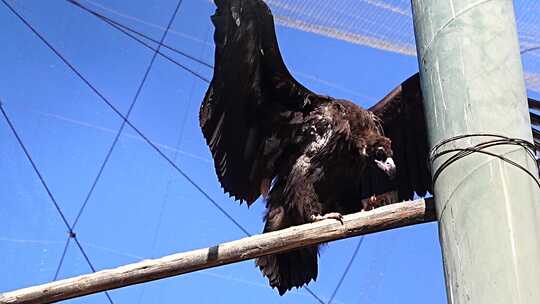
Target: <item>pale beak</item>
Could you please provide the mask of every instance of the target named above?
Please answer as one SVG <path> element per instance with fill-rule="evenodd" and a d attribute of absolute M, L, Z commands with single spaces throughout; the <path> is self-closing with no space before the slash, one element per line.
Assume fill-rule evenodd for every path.
<path fill-rule="evenodd" d="M 375 160 L 376 163 L 379 168 L 385 172 L 390 179 L 393 179 L 395 176 L 396 171 L 396 167 L 394 162 L 392 158 L 388 157 L 383 163 L 383 161 Z"/>

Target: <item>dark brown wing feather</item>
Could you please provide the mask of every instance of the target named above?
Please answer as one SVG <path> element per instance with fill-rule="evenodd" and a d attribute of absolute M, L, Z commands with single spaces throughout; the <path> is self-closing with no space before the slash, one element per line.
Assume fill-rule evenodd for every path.
<path fill-rule="evenodd" d="M 286 145 L 285 138 L 270 138 L 273 132 L 280 129 L 279 123 L 294 120 L 292 112 L 309 106 L 310 96 L 315 95 L 296 81 L 286 68 L 279 51 L 275 34 L 272 14 L 262 0 L 215 0 L 217 7 L 216 13 L 211 17 L 215 27 L 215 64 L 214 75 L 200 110 L 200 123 L 204 136 L 213 156 L 217 175 L 224 190 L 237 199 L 251 203 L 267 190 L 276 170 L 273 164 Z"/>
<path fill-rule="evenodd" d="M 369 109 L 380 118 L 386 136 L 391 139 L 397 171 L 397 176 L 394 186 L 398 191 L 399 199 L 412 199 L 415 192 L 420 196 L 432 191 L 431 182 L 431 177 L 428 164 L 429 150 L 419 74 L 415 74 L 396 88 L 379 102 Z M 528 101 L 534 140 L 536 146 L 540 151 L 540 114 L 540 102 L 529 97 Z"/>
<path fill-rule="evenodd" d="M 419 79 L 419 75 L 415 74 L 404 82 L 376 104 L 369 109 L 380 119 L 386 136 L 391 139 L 397 171 L 395 186 L 397 188 L 400 200 L 412 199 L 415 193 L 423 197 L 431 188 L 431 179 L 428 164 L 429 148 L 427 138 L 426 124 Z"/>
<path fill-rule="evenodd" d="M 540 101 L 534 100 L 536 99 L 529 98 L 528 101 L 530 117 L 532 126 L 532 130 L 534 141 L 537 151 L 540 151 L 540 115 L 537 113 L 540 113 Z"/>

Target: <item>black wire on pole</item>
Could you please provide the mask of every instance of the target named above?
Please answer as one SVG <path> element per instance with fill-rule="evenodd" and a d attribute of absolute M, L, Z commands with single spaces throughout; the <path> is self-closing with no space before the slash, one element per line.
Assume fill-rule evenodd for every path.
<path fill-rule="evenodd" d="M 359 240 L 351 258 L 348 263 L 333 292 L 327 304 L 331 304 L 335 297 L 344 280 L 350 269 L 356 257 L 363 242 L 365 237 L 363 235 Z"/>
<path fill-rule="evenodd" d="M 176 17 L 183 0 L 179 0 L 174 12 L 169 21 L 166 28 L 159 42 L 157 49 L 154 53 L 147 68 L 141 81 L 138 87 L 135 95 L 126 114 L 126 119 L 128 119 L 139 97 L 151 71 L 157 57 L 157 54 L 171 27 Z M 72 225 L 72 228 L 75 228 L 87 204 L 90 199 L 97 184 L 113 152 L 126 125 L 125 119 L 121 124 L 121 125 L 117 132 L 112 144 L 107 152 L 105 159 L 104 159 L 88 193 Z"/>
<path fill-rule="evenodd" d="M 54 205 L 63 222 L 68 230 L 69 238 L 75 238 L 75 234 L 72 228 L 66 218 L 59 205 L 38 168 L 29 152 L 15 128 L 3 106 L 3 102 L 0 99 L 0 111 L 16 139 L 31 165 L 33 169 Z M 90 268 L 95 272 L 94 268 L 88 257 L 79 243 L 78 245 L 81 251 L 85 257 Z M 105 290 L 105 293 L 111 304 L 114 304 L 109 294 Z M 67 242 L 64 251 L 68 251 L 67 250 L 68 243 Z M 62 256 L 61 260 L 63 260 L 65 256 L 65 252 L 64 252 Z M 5 0 L 1 0 L 1 1 L 5 3 Z M 57 273 L 58 273 L 60 269 L 57 269 Z"/>
<path fill-rule="evenodd" d="M 155 52 L 164 58 L 196 77 L 209 84 L 210 80 L 184 65 L 163 53 L 160 50 L 153 47 L 128 32 L 134 33 L 142 37 L 151 41 L 159 44 L 160 42 L 117 22 L 96 12 L 91 10 L 77 2 L 72 0 L 65 0 L 68 2 L 82 9 L 95 16 L 117 30 L 149 49 Z M 167 48 L 192 60 L 202 64 L 210 68 L 214 67 L 205 62 L 192 56 L 188 55 L 184 52 L 180 51 L 165 44 L 161 43 L 160 45 Z"/>
<path fill-rule="evenodd" d="M 536 184 L 540 190 L 540 180 L 535 173 L 531 172 L 524 166 L 504 156 L 489 151 L 485 151 L 485 149 L 496 146 L 506 145 L 522 147 L 536 164 L 537 162 L 536 154 L 537 154 L 536 146 L 532 143 L 520 138 L 511 138 L 496 134 L 476 133 L 474 134 L 467 134 L 455 136 L 442 141 L 433 147 L 430 152 L 429 164 L 432 169 L 436 160 L 449 153 L 453 153 L 450 157 L 446 159 L 438 166 L 436 170 L 432 170 L 433 174 L 432 181 L 434 186 L 441 173 L 449 167 L 455 162 L 475 153 L 479 153 L 491 156 L 499 159 L 521 170 L 529 176 Z M 486 140 L 474 145 L 463 148 L 453 148 L 443 149 L 447 144 L 459 141 L 459 140 L 469 138 L 480 138 L 482 137 L 495 138 L 490 140 Z"/>

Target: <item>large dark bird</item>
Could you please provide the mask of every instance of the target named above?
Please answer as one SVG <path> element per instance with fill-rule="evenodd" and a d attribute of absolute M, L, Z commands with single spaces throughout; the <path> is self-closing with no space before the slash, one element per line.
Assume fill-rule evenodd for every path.
<path fill-rule="evenodd" d="M 265 233 L 325 218 L 340 218 L 341 214 L 354 212 L 375 207 L 382 203 L 371 195 L 397 190 L 399 200 L 412 199 L 414 194 L 424 196 L 431 188 L 431 178 L 428 166 L 428 149 L 424 113 L 418 75 L 413 75 L 368 111 L 349 101 L 319 95 L 305 88 L 292 77 L 283 62 L 278 48 L 271 11 L 262 0 L 215 0 L 217 11 L 212 17 L 215 28 L 215 66 L 214 75 L 200 110 L 200 125 L 213 156 L 216 172 L 223 189 L 237 200 L 251 204 L 262 195 L 266 198 Z M 311 246 L 285 253 L 258 258 L 255 263 L 281 295 L 293 287 L 299 287 L 317 278 L 318 246 Z"/>

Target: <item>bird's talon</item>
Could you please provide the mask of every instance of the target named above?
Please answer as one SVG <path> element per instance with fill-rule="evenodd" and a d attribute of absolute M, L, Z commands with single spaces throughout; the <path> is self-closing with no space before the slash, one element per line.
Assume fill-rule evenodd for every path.
<path fill-rule="evenodd" d="M 398 196 L 397 192 L 393 191 L 389 192 L 377 195 L 373 195 L 368 198 L 361 201 L 362 207 L 362 211 L 366 211 L 374 209 L 383 206 L 398 202 Z"/>
<path fill-rule="evenodd" d="M 327 219 L 331 219 L 338 220 L 342 225 L 343 223 L 343 215 L 339 214 L 341 213 L 334 212 L 332 213 L 328 213 L 324 215 L 312 215 L 311 218 L 313 222 L 320 221 Z"/>
<path fill-rule="evenodd" d="M 362 210 L 364 211 L 368 211 L 374 209 L 383 205 L 384 199 L 381 199 L 377 196 L 373 195 L 366 199 L 362 200 Z"/>

